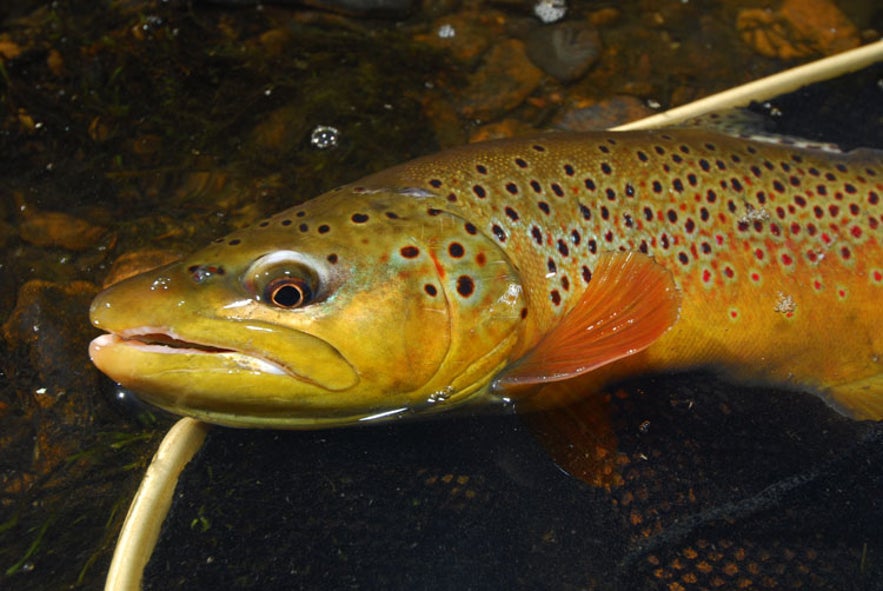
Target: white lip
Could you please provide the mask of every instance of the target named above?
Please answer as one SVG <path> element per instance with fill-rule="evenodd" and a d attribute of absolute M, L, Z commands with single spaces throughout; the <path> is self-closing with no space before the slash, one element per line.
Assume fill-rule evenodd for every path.
<path fill-rule="evenodd" d="M 142 327 L 134 329 L 128 329 L 118 334 L 110 333 L 101 335 L 92 340 L 89 346 L 90 357 L 94 358 L 101 349 L 109 347 L 129 347 L 147 353 L 175 355 L 212 355 L 221 357 L 231 361 L 244 370 L 259 373 L 275 375 L 291 375 L 284 367 L 265 359 L 242 352 L 222 349 L 214 350 L 203 348 L 186 346 L 187 341 L 177 337 L 173 331 L 148 327 Z M 164 336 L 172 340 L 185 344 L 181 346 L 166 345 L 141 341 L 137 336 L 153 335 Z"/>

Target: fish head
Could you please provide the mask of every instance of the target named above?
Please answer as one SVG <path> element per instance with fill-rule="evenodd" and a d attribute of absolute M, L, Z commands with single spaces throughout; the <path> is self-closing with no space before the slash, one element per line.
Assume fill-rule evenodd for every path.
<path fill-rule="evenodd" d="M 218 240 L 185 259 L 112 285 L 96 297 L 91 308 L 91 323 L 107 332 L 90 343 L 90 356 L 101 371 L 148 402 L 172 412 L 230 426 L 300 428 L 344 425 L 442 410 L 479 397 L 509 360 L 518 343 L 525 307 L 519 276 L 502 249 L 465 219 L 443 209 L 439 199 L 414 190 L 374 190 L 353 187 L 337 190 Z"/>

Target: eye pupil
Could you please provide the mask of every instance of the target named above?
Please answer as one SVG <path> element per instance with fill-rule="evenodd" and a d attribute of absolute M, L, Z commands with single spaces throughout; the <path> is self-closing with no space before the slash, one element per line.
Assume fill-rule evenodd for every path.
<path fill-rule="evenodd" d="M 297 308 L 307 303 L 311 296 L 311 292 L 308 286 L 300 280 L 293 278 L 287 277 L 271 282 L 267 287 L 265 291 L 265 300 L 270 302 L 279 307 L 284 308 Z"/>
<path fill-rule="evenodd" d="M 276 289 L 272 296 L 272 301 L 277 305 L 284 307 L 293 307 L 299 305 L 303 299 L 303 295 L 300 289 L 292 285 L 285 285 Z"/>

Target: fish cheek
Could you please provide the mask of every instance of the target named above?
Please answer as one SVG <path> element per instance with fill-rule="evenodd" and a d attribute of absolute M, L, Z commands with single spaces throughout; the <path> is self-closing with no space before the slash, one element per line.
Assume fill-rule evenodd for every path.
<path fill-rule="evenodd" d="M 413 395 L 421 396 L 426 385 L 438 371 L 449 350 L 451 324 L 446 300 L 438 288 L 427 290 L 426 285 L 435 285 L 422 273 L 390 273 L 375 273 L 371 282 L 347 295 L 341 294 L 327 303 L 335 307 L 316 321 L 309 331 L 333 345 L 359 374 L 358 395 L 365 403 L 386 404 L 411 404 Z"/>

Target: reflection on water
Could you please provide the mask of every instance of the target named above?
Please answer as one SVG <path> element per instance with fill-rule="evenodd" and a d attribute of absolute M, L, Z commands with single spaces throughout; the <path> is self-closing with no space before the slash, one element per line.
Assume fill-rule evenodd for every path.
<path fill-rule="evenodd" d="M 131 492 L 170 418 L 123 406 L 86 358 L 88 304 L 100 285 L 140 268 L 159 264 L 231 230 L 366 173 L 441 147 L 537 129 L 601 127 L 675 105 L 781 69 L 772 56 L 804 61 L 879 37 L 880 14 L 863 2 L 786 1 L 772 11 L 751 2 L 704 3 L 645 0 L 598 5 L 569 2 L 565 19 L 545 25 L 533 15 L 533 3 L 445 2 L 377 16 L 290 6 L 233 7 L 133 1 L 97 8 L 32 2 L 0 9 L 0 321 L 4 321 L 0 369 L 0 586 L 21 589 L 100 585 Z M 560 475 L 513 419 L 492 419 L 323 434 L 252 434 L 217 431 L 193 479 L 207 478 L 217 497 L 204 497 L 206 482 L 195 482 L 172 529 L 192 532 L 208 521 L 207 536 L 187 543 L 200 567 L 170 559 L 152 566 L 155 577 L 212 579 L 220 573 L 244 587 L 275 584 L 432 586 L 431 580 L 469 587 L 468 574 L 490 586 L 528 586 L 554 580 L 576 588 L 662 581 L 671 588 L 714 586 L 723 561 L 786 586 L 815 571 L 822 583 L 853 582 L 858 589 L 879 580 L 879 510 L 868 500 L 879 480 L 872 427 L 843 424 L 804 398 L 769 407 L 762 392 L 742 414 L 743 432 L 718 415 L 682 424 L 643 399 L 623 410 L 620 442 L 633 461 L 626 485 L 611 495 Z M 266 489 L 260 502 L 302 538 L 271 541 L 286 549 L 248 577 L 258 558 L 224 546 L 243 535 L 254 515 L 244 511 L 258 491 L 244 488 L 285 465 L 273 458 L 281 442 L 296 462 L 287 490 Z M 881 103 L 873 74 L 841 88 L 842 96 L 820 105 L 834 90 L 779 106 L 787 113 L 812 105 L 816 114 L 793 117 L 817 127 L 851 113 L 872 140 L 879 116 L 860 112 Z M 673 399 L 726 400 L 734 394 L 689 382 L 670 385 Z M 667 458 L 676 449 L 664 475 L 641 472 L 637 458 L 656 452 Z M 758 473 L 741 480 L 726 472 L 731 456 L 748 472 L 756 459 Z M 196 549 L 208 539 L 224 569 L 215 569 Z M 832 506 L 850 509 L 820 522 L 806 519 Z M 789 533 L 768 548 L 759 542 L 772 530 Z M 821 421 L 829 431 L 809 434 L 798 428 Z M 795 464 L 804 443 L 814 451 Z M 716 444 L 713 427 L 730 433 Z M 697 461 L 725 464 L 687 469 Z M 658 438 L 649 446 L 635 432 Z M 396 523 L 404 534 L 385 537 Z"/>

